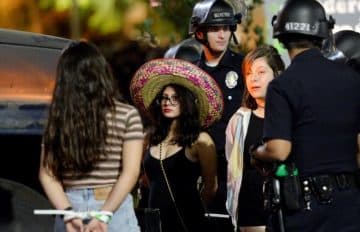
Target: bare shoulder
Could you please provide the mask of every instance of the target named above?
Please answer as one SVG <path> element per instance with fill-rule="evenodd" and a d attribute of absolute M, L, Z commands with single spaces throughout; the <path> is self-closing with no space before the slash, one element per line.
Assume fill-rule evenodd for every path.
<path fill-rule="evenodd" d="M 206 132 L 201 132 L 199 135 L 199 136 L 195 143 L 198 146 L 202 146 L 207 145 L 205 146 L 213 145 L 214 143 L 214 142 L 210 135 Z"/>
<path fill-rule="evenodd" d="M 190 148 L 188 148 L 189 154 L 190 154 L 196 159 L 201 160 L 205 157 L 209 157 L 213 156 L 210 154 L 216 154 L 215 145 L 211 137 L 208 133 L 204 132 L 201 132 L 199 135 L 198 139 L 194 142 Z"/>
<path fill-rule="evenodd" d="M 192 149 L 194 155 L 201 161 L 199 162 L 204 161 L 210 159 L 212 159 L 217 156 L 216 155 L 215 143 L 214 142 L 210 135 L 206 132 L 201 132 L 199 135 L 199 136 L 195 143 L 193 144 Z"/>

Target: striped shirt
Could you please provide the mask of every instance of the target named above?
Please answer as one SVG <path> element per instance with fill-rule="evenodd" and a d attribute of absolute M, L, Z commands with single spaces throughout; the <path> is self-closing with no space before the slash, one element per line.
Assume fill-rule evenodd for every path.
<path fill-rule="evenodd" d="M 107 142 L 105 146 L 105 155 L 102 155 L 101 158 L 92 171 L 83 175 L 75 177 L 68 173 L 64 173 L 63 182 L 65 188 L 90 188 L 94 187 L 107 186 L 115 184 L 120 174 L 122 169 L 121 165 L 122 161 L 122 150 L 124 141 L 131 140 L 143 139 L 144 135 L 142 122 L 139 114 L 136 108 L 130 105 L 116 101 L 115 108 L 115 114 L 107 113 L 107 121 L 108 131 Z"/>

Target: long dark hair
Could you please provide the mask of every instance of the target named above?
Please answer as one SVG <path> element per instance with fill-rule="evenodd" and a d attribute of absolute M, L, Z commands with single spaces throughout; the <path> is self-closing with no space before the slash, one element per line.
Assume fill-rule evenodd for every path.
<path fill-rule="evenodd" d="M 279 76 L 281 72 L 285 69 L 285 66 L 283 61 L 281 57 L 277 51 L 273 46 L 269 45 L 262 45 L 253 50 L 246 55 L 242 64 L 242 69 L 244 81 L 245 84 L 246 82 L 246 74 L 249 69 L 255 60 L 259 58 L 263 57 L 266 59 L 267 63 L 273 71 L 274 75 L 275 78 Z M 245 87 L 243 97 L 242 105 L 253 110 L 257 109 L 257 104 L 255 100 L 250 94 L 248 91 L 246 85 Z"/>
<path fill-rule="evenodd" d="M 164 87 L 158 94 L 154 100 L 149 107 L 150 116 L 151 120 L 151 125 L 149 129 L 148 139 L 150 145 L 156 145 L 165 139 L 170 129 L 171 124 L 174 119 L 169 119 L 164 117 L 162 113 L 160 101 L 159 101 L 166 87 L 173 87 L 179 99 L 181 113 L 177 119 L 177 127 L 175 130 L 175 137 L 172 142 L 176 143 L 180 146 L 186 147 L 187 146 L 191 146 L 193 142 L 195 142 L 199 135 L 201 130 L 201 126 L 199 116 L 199 112 L 197 104 L 197 100 L 190 90 L 180 85 L 171 84 Z"/>
<path fill-rule="evenodd" d="M 89 43 L 81 41 L 72 43 L 65 49 L 60 57 L 57 67 L 56 80 L 55 87 L 50 105 L 48 121 L 43 137 L 44 147 L 44 154 L 43 165 L 51 170 L 55 177 L 61 179 L 63 171 L 75 174 L 91 171 L 98 160 L 101 154 L 104 154 L 104 145 L 106 144 L 107 130 L 106 113 L 114 113 L 115 99 L 121 100 L 119 93 L 110 69 L 105 59 L 96 47 Z"/>

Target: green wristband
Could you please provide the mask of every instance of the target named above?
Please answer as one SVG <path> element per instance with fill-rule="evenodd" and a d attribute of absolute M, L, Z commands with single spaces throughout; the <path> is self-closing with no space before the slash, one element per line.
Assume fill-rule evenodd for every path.
<path fill-rule="evenodd" d="M 113 213 L 106 211 L 100 211 L 98 212 L 93 212 L 89 215 L 92 215 L 90 216 L 104 223 L 109 224 L 110 220 L 111 221 Z"/>

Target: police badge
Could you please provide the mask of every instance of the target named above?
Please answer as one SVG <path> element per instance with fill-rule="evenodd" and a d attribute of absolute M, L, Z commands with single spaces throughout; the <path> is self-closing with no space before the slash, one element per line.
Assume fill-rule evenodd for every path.
<path fill-rule="evenodd" d="M 226 75 L 225 82 L 227 87 L 230 89 L 234 88 L 237 84 L 238 78 L 238 74 L 234 71 L 229 71 Z"/>

